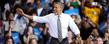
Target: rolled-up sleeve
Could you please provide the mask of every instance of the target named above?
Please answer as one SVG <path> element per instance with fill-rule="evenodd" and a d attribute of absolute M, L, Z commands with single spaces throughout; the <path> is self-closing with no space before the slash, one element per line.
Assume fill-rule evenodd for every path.
<path fill-rule="evenodd" d="M 40 17 L 38 16 L 33 16 L 33 21 L 41 23 L 46 23 L 48 20 L 48 15 Z"/>
<path fill-rule="evenodd" d="M 69 26 L 72 31 L 75 35 L 80 34 L 80 31 L 76 24 L 75 25 L 74 19 L 70 18 L 69 19 Z"/>

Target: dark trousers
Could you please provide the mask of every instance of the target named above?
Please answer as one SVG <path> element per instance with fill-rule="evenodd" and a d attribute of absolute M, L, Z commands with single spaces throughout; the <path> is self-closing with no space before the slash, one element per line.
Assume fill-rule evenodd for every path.
<path fill-rule="evenodd" d="M 49 44 L 69 44 L 68 41 L 67 37 L 66 39 L 65 37 L 60 43 L 59 40 L 57 38 L 51 37 Z"/>

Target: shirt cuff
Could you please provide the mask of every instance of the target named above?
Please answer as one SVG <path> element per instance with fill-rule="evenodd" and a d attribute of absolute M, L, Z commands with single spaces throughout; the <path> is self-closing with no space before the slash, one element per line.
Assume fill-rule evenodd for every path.
<path fill-rule="evenodd" d="M 37 21 L 38 17 L 39 16 L 33 16 L 33 21 Z"/>

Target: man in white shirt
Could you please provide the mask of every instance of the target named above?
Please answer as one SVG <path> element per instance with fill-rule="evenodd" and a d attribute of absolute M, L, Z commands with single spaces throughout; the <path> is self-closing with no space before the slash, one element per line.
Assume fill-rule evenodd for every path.
<path fill-rule="evenodd" d="M 80 37 L 80 32 L 76 24 L 74 23 L 74 20 L 70 16 L 61 12 L 63 11 L 64 8 L 64 5 L 62 3 L 59 2 L 54 2 L 54 4 L 53 4 L 53 10 L 54 10 L 54 13 L 48 14 L 48 15 L 42 17 L 39 17 L 39 16 L 29 16 L 29 15 L 27 15 L 22 11 L 22 9 L 18 8 L 16 9 L 17 11 L 20 15 L 24 16 L 34 21 L 39 22 L 39 23 L 48 23 L 48 28 L 50 29 L 48 31 L 51 37 L 51 39 L 50 39 L 50 44 L 69 44 L 67 39 L 67 33 L 68 33 L 68 26 L 71 28 L 72 31 L 74 34 L 77 35 L 77 37 Z M 59 29 L 61 30 L 61 33 L 59 32 Z M 58 21 L 58 19 L 61 21 Z M 60 35 L 63 35 L 60 37 Z M 61 24 L 59 25 L 59 23 Z M 59 22 L 57 23 L 57 22 Z M 59 34 L 61 34 L 59 35 Z M 60 39 L 60 38 L 62 38 Z M 62 40 L 60 41 L 60 40 Z"/>

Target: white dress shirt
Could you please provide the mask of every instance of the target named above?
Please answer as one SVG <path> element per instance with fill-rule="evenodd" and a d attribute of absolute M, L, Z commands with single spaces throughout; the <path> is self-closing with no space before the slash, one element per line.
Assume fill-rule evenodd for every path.
<path fill-rule="evenodd" d="M 24 31 L 25 30 L 27 25 L 29 22 L 29 20 L 25 17 L 21 17 L 20 19 L 16 18 L 18 17 L 18 15 L 17 13 L 14 17 L 14 27 L 12 31 L 14 31 L 18 32 L 22 35 Z"/>
<path fill-rule="evenodd" d="M 48 23 L 48 26 L 49 30 L 48 31 L 50 35 L 51 36 L 55 38 L 58 38 L 58 34 L 57 23 L 58 16 L 53 13 L 50 14 L 42 17 L 34 16 L 33 17 L 33 21 L 35 21 L 41 23 Z M 68 34 L 68 25 L 70 27 L 72 31 L 75 35 L 80 34 L 80 32 L 77 26 L 74 22 L 74 21 L 69 15 L 62 13 L 60 16 L 61 23 L 62 27 L 62 38 L 66 38 Z"/>

